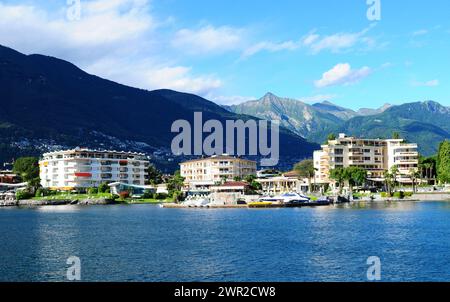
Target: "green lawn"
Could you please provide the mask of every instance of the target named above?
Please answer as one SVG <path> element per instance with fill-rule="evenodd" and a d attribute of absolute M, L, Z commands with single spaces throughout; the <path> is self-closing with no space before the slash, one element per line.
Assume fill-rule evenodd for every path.
<path fill-rule="evenodd" d="M 64 193 L 60 193 L 60 194 L 48 196 L 40 197 L 34 197 L 31 199 L 36 200 L 74 200 L 79 199 L 77 200 L 88 199 L 93 199 L 108 198 L 112 198 L 112 194 L 108 193 L 88 194 L 84 194 Z"/>
<path fill-rule="evenodd" d="M 56 195 L 47 196 L 43 197 L 33 197 L 32 200 L 75 200 L 96 199 L 103 199 L 101 198 L 111 199 L 113 195 L 109 193 L 87 194 L 65 193 L 60 193 Z M 120 202 L 127 204 L 156 204 L 172 202 L 172 199 L 162 199 L 164 200 L 156 199 L 133 199 L 129 198 L 124 201 L 119 198 L 115 201 Z"/>

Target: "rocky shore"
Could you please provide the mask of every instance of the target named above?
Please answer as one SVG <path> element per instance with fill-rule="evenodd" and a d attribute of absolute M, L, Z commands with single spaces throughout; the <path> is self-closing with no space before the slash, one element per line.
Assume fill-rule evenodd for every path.
<path fill-rule="evenodd" d="M 58 205 L 105 205 L 116 204 L 119 203 L 111 199 L 84 199 L 80 200 L 18 200 L 20 201 L 12 200 L 0 200 L 0 206 L 35 206 Z"/>

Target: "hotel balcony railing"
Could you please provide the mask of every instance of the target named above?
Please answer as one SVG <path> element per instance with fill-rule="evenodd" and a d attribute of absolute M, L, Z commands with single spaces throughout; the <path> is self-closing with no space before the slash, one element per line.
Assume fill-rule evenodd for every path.
<path fill-rule="evenodd" d="M 417 156 L 418 158 L 419 154 L 418 152 L 397 152 L 396 151 L 395 156 Z"/>

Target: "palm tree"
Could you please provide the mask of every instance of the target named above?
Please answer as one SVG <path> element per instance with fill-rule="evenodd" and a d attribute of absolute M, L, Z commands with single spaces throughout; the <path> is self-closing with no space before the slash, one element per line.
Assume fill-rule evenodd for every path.
<path fill-rule="evenodd" d="M 393 176 L 388 170 L 385 170 L 383 175 L 385 182 L 386 189 L 391 197 L 392 194 L 392 190 Z"/>
<path fill-rule="evenodd" d="M 416 193 L 416 182 L 418 178 L 420 178 L 421 175 L 418 169 L 414 168 L 413 168 L 409 170 L 410 176 L 410 177 L 412 181 L 413 189 L 413 193 Z"/>
<path fill-rule="evenodd" d="M 397 183 L 397 177 L 399 173 L 399 170 L 397 165 L 393 165 L 390 170 L 390 174 L 392 175 L 393 187 L 394 191 Z"/>

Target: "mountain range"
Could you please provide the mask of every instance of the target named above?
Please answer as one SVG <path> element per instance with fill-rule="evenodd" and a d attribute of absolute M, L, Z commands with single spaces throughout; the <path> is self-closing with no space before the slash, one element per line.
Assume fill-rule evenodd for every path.
<path fill-rule="evenodd" d="M 319 149 L 329 133 L 345 133 L 356 136 L 388 138 L 396 131 L 407 140 L 418 143 L 424 155 L 434 155 L 440 141 L 450 138 L 450 108 L 431 101 L 404 104 L 395 106 L 387 104 L 378 109 L 361 109 L 356 111 L 338 106 L 328 101 L 314 104 L 307 104 L 294 99 L 276 97 L 273 93 L 266 94 L 263 98 L 231 106 L 220 106 L 199 96 L 170 90 L 149 91 L 126 86 L 87 73 L 67 61 L 42 55 L 25 55 L 7 47 L 0 46 L 0 163 L 25 155 L 39 155 L 46 151 L 76 147 L 138 151 L 152 155 L 156 164 L 165 171 L 172 172 L 185 157 L 175 157 L 170 150 L 171 141 L 176 134 L 171 132 L 172 122 L 182 119 L 193 123 L 194 112 L 202 111 L 204 121 L 214 119 L 218 121 L 260 119 L 281 121 L 280 144 L 280 169 L 290 169 L 293 163 L 311 156 L 314 150 Z"/>
<path fill-rule="evenodd" d="M 282 126 L 313 142 L 323 143 L 330 133 L 344 133 L 355 136 L 371 138 L 390 138 L 395 131 L 408 141 L 417 142 L 421 153 L 425 155 L 431 155 L 435 154 L 441 141 L 450 138 L 450 108 L 433 101 L 418 102 L 399 105 L 386 104 L 379 109 L 370 109 L 364 108 L 356 111 L 336 105 L 328 101 L 312 104 L 307 104 L 298 100 L 278 97 L 271 93 L 267 94 L 259 100 L 254 100 L 231 106 L 225 107 L 230 111 L 240 114 L 246 114 L 270 120 L 279 120 Z"/>
<path fill-rule="evenodd" d="M 174 121 L 182 119 L 193 123 L 194 112 L 203 111 L 203 120 L 215 119 L 221 121 L 255 119 L 250 116 L 231 112 L 212 102 L 198 96 L 169 90 L 148 91 L 125 86 L 87 73 L 67 61 L 42 55 L 25 55 L 7 47 L 0 46 L 0 162 L 5 162 L 22 155 L 38 155 L 46 151 L 79 146 L 93 148 L 138 151 L 158 155 L 162 166 L 167 165 L 168 170 L 173 171 L 182 157 L 173 157 L 170 151 L 171 142 L 176 133 L 171 133 L 171 126 Z M 282 128 L 280 132 L 280 149 L 281 165 L 288 169 L 297 161 L 310 156 L 319 145 L 307 141 L 289 130 Z"/>

